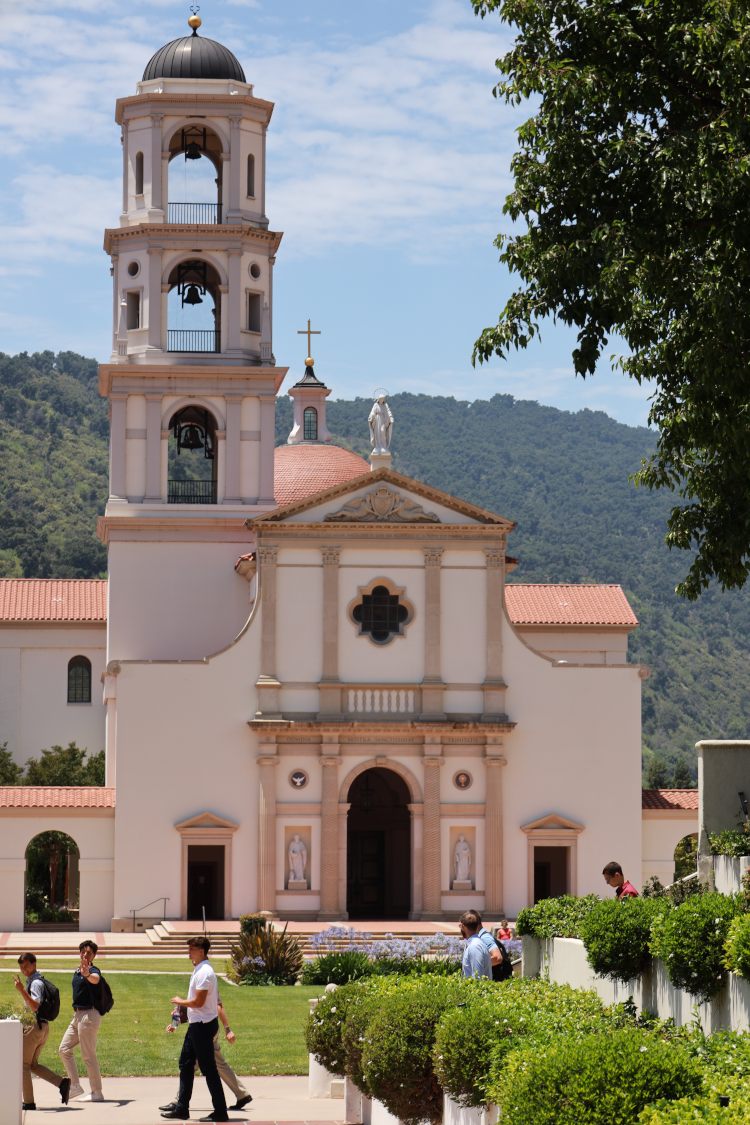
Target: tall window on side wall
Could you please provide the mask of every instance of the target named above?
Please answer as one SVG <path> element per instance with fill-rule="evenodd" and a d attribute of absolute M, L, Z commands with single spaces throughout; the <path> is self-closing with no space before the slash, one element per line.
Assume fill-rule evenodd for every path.
<path fill-rule="evenodd" d="M 261 329 L 261 295 L 249 293 L 248 296 L 248 318 L 247 327 L 250 332 L 260 333 Z"/>
<path fill-rule="evenodd" d="M 140 328 L 140 291 L 126 293 L 127 309 L 127 330 L 134 330 Z"/>
<path fill-rule="evenodd" d="M 86 657 L 78 655 L 72 658 L 68 665 L 68 703 L 91 703 L 91 663 Z"/>
<path fill-rule="evenodd" d="M 304 440 L 309 441 L 316 441 L 318 437 L 318 418 L 316 409 L 312 407 L 307 407 L 304 412 Z"/>
<path fill-rule="evenodd" d="M 143 195 L 144 173 L 144 160 L 142 152 L 137 152 L 135 160 L 135 195 Z"/>
<path fill-rule="evenodd" d="M 253 198 L 255 195 L 255 159 L 254 155 L 250 154 L 247 160 L 247 196 Z"/>

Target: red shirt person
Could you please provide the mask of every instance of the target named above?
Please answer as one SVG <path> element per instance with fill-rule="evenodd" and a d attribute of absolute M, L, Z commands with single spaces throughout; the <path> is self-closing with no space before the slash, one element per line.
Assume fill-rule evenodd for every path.
<path fill-rule="evenodd" d="M 604 868 L 602 873 L 607 884 L 615 889 L 616 897 L 619 901 L 632 897 L 638 897 L 638 893 L 635 887 L 624 877 L 622 869 L 619 863 L 615 862 L 610 862 Z"/>

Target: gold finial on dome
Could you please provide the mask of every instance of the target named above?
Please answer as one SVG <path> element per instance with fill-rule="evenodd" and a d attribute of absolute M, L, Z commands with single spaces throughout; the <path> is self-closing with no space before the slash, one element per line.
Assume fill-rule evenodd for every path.
<path fill-rule="evenodd" d="M 314 359 L 310 356 L 308 356 L 305 360 L 305 366 L 311 367 L 314 366 Z"/>
<path fill-rule="evenodd" d="M 197 13 L 199 12 L 201 6 L 195 5 L 190 8 L 192 15 L 189 17 L 188 22 L 189 26 L 193 29 L 193 35 L 197 34 L 197 29 L 201 26 L 202 22 Z"/>

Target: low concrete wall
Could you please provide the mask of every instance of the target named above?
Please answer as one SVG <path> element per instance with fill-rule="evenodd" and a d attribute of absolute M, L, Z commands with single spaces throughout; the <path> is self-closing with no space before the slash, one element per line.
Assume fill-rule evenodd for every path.
<path fill-rule="evenodd" d="M 720 855 L 713 857 L 714 885 L 717 892 L 727 895 L 735 894 L 741 890 L 741 879 L 750 864 L 750 856 L 745 856 L 738 858 Z"/>
<path fill-rule="evenodd" d="M 639 1009 L 651 1012 L 663 1019 L 671 1017 L 678 1026 L 692 1022 L 695 1017 L 696 999 L 688 993 L 675 988 L 669 981 L 664 964 L 657 958 L 652 959 L 651 969 L 640 978 L 621 984 L 595 975 L 588 962 L 583 942 L 576 939 L 562 939 L 542 940 L 525 936 L 523 940 L 523 975 L 532 977 L 547 973 L 551 981 L 596 991 L 605 1004 L 624 1002 L 631 996 Z M 720 1028 L 736 1030 L 750 1030 L 750 983 L 730 972 L 726 985 L 715 999 L 696 1008 L 702 1026 L 709 1035 Z"/>
<path fill-rule="evenodd" d="M 22 1115 L 22 1026 L 19 1020 L 0 1020 L 0 1122 L 4 1125 L 21 1125 Z"/>
<path fill-rule="evenodd" d="M 481 1107 L 463 1107 L 459 1105 L 448 1096 L 444 1094 L 443 1125 L 496 1125 L 499 1118 L 499 1109 L 495 1104 Z"/>
<path fill-rule="evenodd" d="M 345 1102 L 345 1121 L 350 1125 L 358 1123 L 362 1125 L 401 1125 L 400 1120 L 391 1114 L 382 1103 L 375 1099 L 370 1099 L 364 1096 L 348 1076 L 345 1080 L 344 1098 Z"/>

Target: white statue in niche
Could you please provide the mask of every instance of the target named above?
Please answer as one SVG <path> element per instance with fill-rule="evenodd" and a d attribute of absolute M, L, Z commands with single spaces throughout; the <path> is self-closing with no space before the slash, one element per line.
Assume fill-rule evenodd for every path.
<path fill-rule="evenodd" d="M 306 880 L 305 872 L 307 860 L 307 851 L 303 841 L 300 838 L 296 833 L 289 845 L 288 853 L 289 867 L 289 882 L 301 882 Z"/>
<path fill-rule="evenodd" d="M 368 420 L 369 424 L 370 438 L 374 453 L 388 453 L 390 444 L 393 424 L 393 417 L 384 395 L 381 394 L 373 405 Z"/>
<path fill-rule="evenodd" d="M 470 877 L 471 861 L 471 849 L 463 834 L 460 835 L 454 851 L 454 871 L 455 879 L 460 882 L 464 882 L 468 881 Z"/>

